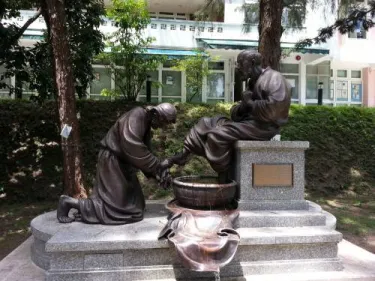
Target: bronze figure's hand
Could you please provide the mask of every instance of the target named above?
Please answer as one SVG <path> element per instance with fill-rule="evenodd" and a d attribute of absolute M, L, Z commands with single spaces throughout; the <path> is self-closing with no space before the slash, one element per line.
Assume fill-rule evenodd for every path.
<path fill-rule="evenodd" d="M 163 160 L 160 164 L 159 169 L 162 170 L 168 169 L 172 167 L 174 163 L 169 159 L 167 159 Z"/>
<path fill-rule="evenodd" d="M 188 162 L 190 154 L 185 148 L 183 151 L 177 153 L 173 156 L 169 158 L 169 161 L 173 164 L 171 165 L 176 164 L 180 166 L 183 166 Z"/>
<path fill-rule="evenodd" d="M 164 169 L 166 170 L 161 170 L 159 177 L 159 186 L 163 188 L 163 189 L 167 189 L 171 186 L 172 182 L 172 178 L 169 172 L 169 169 Z"/>

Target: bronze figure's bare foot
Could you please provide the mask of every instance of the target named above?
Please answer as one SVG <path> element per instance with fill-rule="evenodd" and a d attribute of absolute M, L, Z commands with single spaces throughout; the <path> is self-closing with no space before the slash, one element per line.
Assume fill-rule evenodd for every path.
<path fill-rule="evenodd" d="M 74 221 L 75 219 L 68 216 L 70 210 L 75 202 L 76 199 L 73 198 L 65 195 L 61 195 L 59 200 L 57 212 L 57 219 L 58 219 L 60 223 L 70 223 Z"/>

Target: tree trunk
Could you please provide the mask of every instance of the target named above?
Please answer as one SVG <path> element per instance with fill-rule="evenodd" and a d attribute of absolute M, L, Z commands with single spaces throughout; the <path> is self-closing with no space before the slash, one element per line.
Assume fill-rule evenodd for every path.
<path fill-rule="evenodd" d="M 58 108 L 61 130 L 66 124 L 72 127 L 71 134 L 66 138 L 62 137 L 61 142 L 63 157 L 64 174 L 63 178 L 63 182 L 65 190 L 64 193 L 76 198 L 88 197 L 83 186 L 82 169 L 82 157 L 80 147 L 79 127 L 78 120 L 76 115 L 74 81 L 72 67 L 70 51 L 67 39 L 67 33 L 65 19 L 64 0 L 43 0 L 45 3 L 50 26 L 50 39 L 52 44 L 54 59 L 57 91 L 58 97 Z"/>
<path fill-rule="evenodd" d="M 259 43 L 258 52 L 262 55 L 263 59 L 263 67 L 269 66 L 275 70 L 279 70 L 279 64 L 281 56 L 281 50 L 280 41 L 282 33 L 282 29 L 281 22 L 283 7 L 283 0 L 260 0 L 259 7 Z"/>

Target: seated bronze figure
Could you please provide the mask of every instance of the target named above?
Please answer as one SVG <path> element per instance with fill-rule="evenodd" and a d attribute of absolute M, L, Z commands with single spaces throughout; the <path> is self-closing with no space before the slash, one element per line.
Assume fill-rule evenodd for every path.
<path fill-rule="evenodd" d="M 96 179 L 91 196 L 86 199 L 77 199 L 63 195 L 60 198 L 57 213 L 58 220 L 63 223 L 68 223 L 75 220 L 68 216 L 70 209 L 77 209 L 82 221 L 86 223 L 95 223 L 116 225 L 142 221 L 145 207 L 145 199 L 136 173 L 139 169 L 148 177 L 153 177 L 163 182 L 167 175 L 168 161 L 161 161 L 150 151 L 151 135 L 151 129 L 161 128 L 176 121 L 176 109 L 172 104 L 164 103 L 157 106 L 145 108 L 137 107 L 123 114 L 112 127 L 100 143 L 101 147 L 98 158 Z"/>
<path fill-rule="evenodd" d="M 247 89 L 242 95 L 242 99 L 238 104 L 233 106 L 230 113 L 231 119 L 221 116 L 217 116 L 212 118 L 204 117 L 193 127 L 185 138 L 183 151 L 168 159 L 170 167 L 174 164 L 183 165 L 187 162 L 190 154 L 193 154 L 204 157 L 208 160 L 212 168 L 219 173 L 219 177 L 221 182 L 225 181 L 227 176 L 232 154 L 232 147 L 234 143 L 239 140 L 250 140 L 265 141 L 271 139 L 280 132 L 280 127 L 286 123 L 288 119 L 288 114 L 291 101 L 291 90 L 290 86 L 284 77 L 278 72 L 268 67 L 263 69 L 261 65 L 262 58 L 260 54 L 256 52 L 247 50 L 240 53 L 237 59 L 237 70 L 240 73 L 242 80 L 247 82 Z"/>

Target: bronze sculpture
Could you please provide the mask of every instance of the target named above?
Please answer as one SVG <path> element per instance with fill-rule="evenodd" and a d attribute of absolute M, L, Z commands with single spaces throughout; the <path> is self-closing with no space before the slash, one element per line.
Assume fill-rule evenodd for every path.
<path fill-rule="evenodd" d="M 288 114 L 291 101 L 291 90 L 290 86 L 284 77 L 278 72 L 268 67 L 263 70 L 261 66 L 262 57 L 259 53 L 247 50 L 241 52 L 237 58 L 237 67 L 242 79 L 247 82 L 247 88 L 242 95 L 242 100 L 231 108 L 231 119 L 221 116 L 217 116 L 212 118 L 204 117 L 193 127 L 185 138 L 183 151 L 168 159 L 170 167 L 174 164 L 183 165 L 187 162 L 190 154 L 193 154 L 204 157 L 208 160 L 212 168 L 219 173 L 219 177 L 221 182 L 226 180 L 232 154 L 232 147 L 235 141 L 242 140 L 260 140 L 264 141 L 269 140 L 280 132 L 280 127 L 286 123 L 288 119 Z"/>
<path fill-rule="evenodd" d="M 139 169 L 148 177 L 158 177 L 162 183 L 167 175 L 168 161 L 161 161 L 150 152 L 151 134 L 151 129 L 161 128 L 176 121 L 176 109 L 172 104 L 164 103 L 157 106 L 145 108 L 141 107 L 136 107 L 122 115 L 111 128 L 100 143 L 101 147 L 98 158 L 97 173 L 92 195 L 86 199 L 77 199 L 64 195 L 60 196 L 57 213 L 58 220 L 63 223 L 68 223 L 75 220 L 67 215 L 72 208 L 77 209 L 82 221 L 86 223 L 115 224 L 125 224 L 142 220 L 145 206 L 145 201 L 141 187 L 136 174 Z"/>

